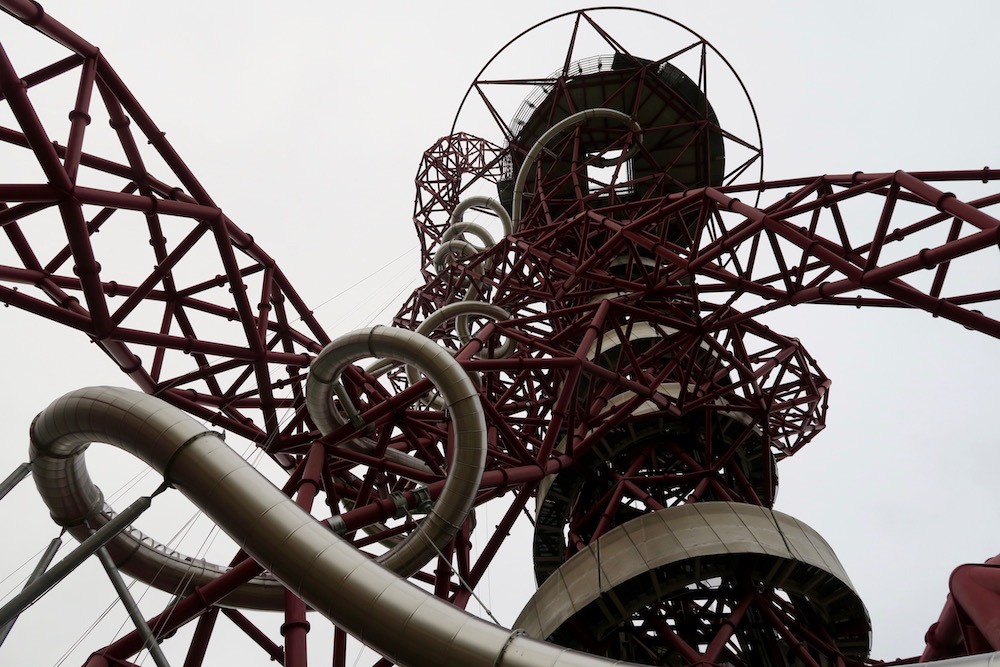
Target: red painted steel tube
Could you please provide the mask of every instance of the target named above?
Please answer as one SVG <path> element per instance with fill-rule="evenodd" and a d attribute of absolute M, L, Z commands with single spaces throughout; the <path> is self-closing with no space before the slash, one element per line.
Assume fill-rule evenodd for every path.
<path fill-rule="evenodd" d="M 284 644 L 285 667 L 307 667 L 307 635 L 311 626 L 306 617 L 306 604 L 293 593 L 285 591 L 285 620 L 281 627 L 281 633 L 284 637 Z M 302 476 L 297 484 L 298 492 L 295 499 L 297 505 L 308 512 L 312 509 L 313 502 L 320 488 L 321 482 L 321 470 L 326 460 L 325 446 L 315 441 L 311 446 L 302 469 Z"/>
<path fill-rule="evenodd" d="M 711 663 L 717 663 L 726 644 L 732 636 L 752 602 L 754 597 L 752 592 L 746 592 L 736 606 L 722 622 L 704 653 L 704 661 Z"/>
<path fill-rule="evenodd" d="M 332 667 L 347 667 L 346 660 L 347 638 L 347 633 L 339 627 L 334 626 L 334 633 Z"/>
<path fill-rule="evenodd" d="M 266 652 L 270 656 L 271 660 L 282 664 L 286 664 L 284 651 L 244 615 L 235 609 L 226 608 L 222 608 L 222 613 L 228 618 L 252 640 Z"/>
<path fill-rule="evenodd" d="M 804 234 L 797 228 L 766 216 L 757 210 L 733 200 L 729 200 L 716 194 L 720 201 L 729 204 L 733 210 L 756 222 L 748 227 L 764 226 L 847 275 L 845 279 L 799 290 L 787 296 L 787 301 L 792 304 L 819 301 L 856 289 L 866 288 L 881 292 L 895 299 L 1000 339 L 1000 323 L 984 316 L 922 293 L 910 287 L 891 282 L 900 276 L 918 269 L 929 267 L 993 245 L 1000 239 L 1000 229 L 994 227 L 945 245 L 867 272 Z M 695 267 L 697 261 L 692 261 L 690 266 Z"/>
<path fill-rule="evenodd" d="M 771 607 L 771 603 L 759 593 L 754 593 L 756 603 L 755 608 L 763 614 L 769 621 L 771 628 L 777 630 L 780 635 L 788 644 L 802 662 L 809 667 L 820 667 L 805 645 L 797 638 Z"/>
<path fill-rule="evenodd" d="M 97 47 L 91 44 L 44 12 L 43 8 L 38 3 L 27 0 L 4 0 L 3 9 L 26 24 L 51 38 L 58 43 L 79 54 L 88 57 L 95 56 L 98 52 Z"/>
<path fill-rule="evenodd" d="M 188 648 L 183 667 L 202 667 L 212 634 L 221 608 L 215 607 L 210 609 L 200 616 Z"/>
<path fill-rule="evenodd" d="M 503 251 L 531 257 L 522 283 L 511 259 L 483 279 L 483 293 L 528 305 L 508 323 L 492 324 L 457 356 L 467 370 L 497 372 L 485 397 L 498 386 L 503 398 L 489 405 L 491 462 L 476 501 L 513 489 L 519 494 L 503 519 L 513 521 L 531 489 L 545 475 L 571 465 L 648 398 L 666 421 L 700 410 L 713 415 L 728 390 L 714 386 L 722 377 L 737 376 L 742 399 L 728 405 L 769 430 L 801 434 L 821 423 L 827 383 L 800 348 L 783 339 L 766 338 L 775 348 L 746 350 L 739 336 L 756 326 L 727 306 L 745 293 L 774 301 L 756 312 L 805 301 L 847 303 L 842 294 L 861 289 L 879 290 L 886 298 L 864 300 L 864 304 L 918 307 L 986 331 L 999 324 L 961 308 L 977 299 L 995 299 L 1000 290 L 942 300 L 947 262 L 996 243 L 996 222 L 986 214 L 931 187 L 929 181 L 959 179 L 954 172 L 837 175 L 786 180 L 763 187 L 798 189 L 763 210 L 741 204 L 731 196 L 751 187 L 693 189 L 641 203 L 618 202 L 612 214 L 590 211 L 575 219 L 559 216 L 563 188 L 586 212 L 597 200 L 581 186 L 581 135 L 574 135 L 569 175 L 536 172 L 535 223 L 582 227 L 590 239 L 610 238 L 603 248 L 573 249 L 551 236 L 509 236 Z M 353 461 L 378 466 L 377 458 L 339 456 L 338 446 L 312 445 L 305 420 L 279 432 L 276 410 L 295 407 L 301 396 L 279 401 L 273 389 L 289 385 L 300 391 L 303 366 L 324 342 L 326 334 L 271 260 L 221 212 L 98 50 L 24 0 L 4 0 L 9 12 L 83 56 L 65 59 L 29 76 L 29 86 L 83 63 L 67 147 L 51 146 L 10 66 L 0 83 L 25 133 L 0 131 L 0 139 L 33 149 L 55 186 L 3 186 L 33 205 L 59 203 L 71 249 L 36 267 L 0 269 L 0 277 L 35 286 L 59 306 L 21 298 L 8 288 L 0 289 L 0 297 L 88 333 L 147 391 L 158 391 L 191 413 L 268 444 L 271 451 L 320 452 L 345 467 Z M 614 288 L 635 297 L 639 279 L 599 275 L 629 243 L 651 253 L 659 283 L 643 288 L 693 302 L 691 316 L 670 315 L 689 326 L 663 355 L 689 356 L 703 338 L 716 367 L 702 370 L 672 359 L 651 370 L 652 357 L 621 346 L 632 358 L 614 368 L 589 357 L 591 344 L 611 330 L 605 326 Z M 106 216 L 119 209 L 142 212 L 149 223 L 159 266 L 135 287 L 104 280 L 89 238 L 97 226 L 82 219 L 83 204 L 103 206 Z M 418 227 L 425 256 L 441 236 L 432 217 L 447 209 L 445 186 L 459 193 L 468 174 L 483 175 L 499 163 L 503 149 L 472 139 L 462 146 L 460 167 L 447 162 L 456 153 L 428 152 L 422 170 L 425 185 L 440 175 L 443 189 L 425 196 Z M 893 239 L 890 222 L 899 199 L 930 204 L 936 212 L 903 230 L 927 229 L 954 214 L 987 231 L 960 239 L 957 229 L 944 244 L 880 267 L 879 256 Z M 847 249 L 794 225 L 791 217 L 819 212 L 862 195 L 882 198 L 882 212 L 869 242 Z M 95 76 L 129 163 L 121 166 L 84 153 L 83 141 Z M 225 271 L 219 282 L 209 279 L 179 291 L 169 284 L 173 267 L 210 227 Z M 702 231 L 685 233 L 692 248 L 654 229 L 697 206 L 700 226 L 714 213 L 744 215 L 747 219 L 701 248 Z M 395 396 L 359 372 L 346 373 L 351 394 L 368 399 L 366 418 L 386 423 L 413 401 L 415 388 Z M 771 241 L 778 269 L 763 278 L 743 269 L 718 265 L 741 245 Z M 181 313 L 189 309 L 240 322 L 242 337 L 204 340 Z M 148 177 L 138 148 L 140 137 L 152 143 L 191 195 Z M 71 186 L 79 165 L 93 165 L 132 182 L 120 193 Z M 497 332 L 546 357 L 482 360 L 471 358 Z M 406 412 L 401 423 L 415 431 L 413 446 L 426 454 L 432 442 L 448 442 L 445 427 Z M 169 252 L 157 226 L 162 216 L 179 216 L 197 227 L 189 242 Z M 415 323 L 462 282 L 460 276 L 416 294 L 410 316 Z M 147 299 L 165 304 L 161 327 L 143 331 L 120 326 Z M 363 525 L 396 509 L 383 498 L 344 514 L 347 525 Z M 174 379 L 160 377 L 172 351 L 189 353 L 197 369 Z M 303 634 L 294 625 L 305 617 L 290 601 L 285 658 L 293 663 Z M 702 294 L 727 302 L 715 310 L 700 308 L 692 273 L 720 281 Z M 913 271 L 939 267 L 929 295 L 911 287 L 902 280 Z M 707 477 L 693 494 L 733 495 L 732 481 Z M 643 320 L 652 310 L 636 299 L 634 311 L 617 310 L 612 325 Z M 777 249 L 777 238 L 786 239 L 803 251 L 800 265 Z M 304 321 L 308 334 L 292 329 L 281 304 L 287 301 Z M 736 493 L 754 498 L 753 483 L 736 468 Z M 0 219 L 13 234 L 20 216 L 41 210 L 27 206 Z M 229 286 L 232 303 L 210 303 L 206 291 Z M 605 385 L 580 405 L 577 381 Z M 153 365 L 144 366 L 132 350 L 137 344 L 153 348 Z M 823 285 L 802 276 L 842 272 L 847 278 Z M 658 381 L 682 386 L 679 399 L 658 395 Z M 471 566 L 461 546 L 458 566 L 481 574 L 489 560 Z M 1000 170 L 964 172 L 966 180 L 1000 178 Z M 612 404 L 613 394 L 626 388 L 637 395 L 627 403 Z M 245 290 L 251 274 L 263 280 L 258 297 Z M 79 275 L 49 275 L 73 259 Z M 315 490 L 304 480 L 298 499 L 311 504 Z M 446 592 L 451 584 L 442 566 L 436 589 Z M 244 410 L 261 411 L 264 423 L 251 424 Z M 566 439 L 568 453 L 549 459 L 560 440 Z M 209 387 L 207 394 L 177 385 L 202 382 Z M 588 327 L 592 306 L 579 303 L 604 297 Z M 272 364 L 286 364 L 289 378 L 276 377 Z M 226 390 L 220 378 L 226 373 L 239 379 Z M 614 520 L 610 513 L 599 522 L 598 534 Z M 226 357 L 222 363 L 208 364 L 211 353 Z M 806 415 L 777 414 L 801 406 Z M 481 270 L 490 262 L 478 257 L 471 264 Z M 455 274 L 467 278 L 477 269 L 466 267 Z M 327 440 L 350 436 L 346 427 Z M 498 376 L 526 371 L 515 380 Z M 244 253 L 258 264 L 245 267 Z M 520 418 L 525 406 L 538 410 Z M 122 304 L 112 315 L 107 304 Z"/>
<path fill-rule="evenodd" d="M 203 612 L 207 608 L 223 599 L 226 595 L 262 572 L 264 568 L 254 561 L 248 558 L 218 578 L 172 605 L 148 622 L 153 633 L 158 636 L 169 634 Z M 122 659 L 135 654 L 142 648 L 143 641 L 138 632 L 133 631 L 97 653 L 117 659 Z"/>
<path fill-rule="evenodd" d="M 70 114 L 71 123 L 64 161 L 64 167 L 70 180 L 75 183 L 81 155 L 85 131 L 91 120 L 89 113 L 92 90 L 96 77 L 96 63 L 94 59 L 86 59 L 83 65 L 76 103 Z"/>
<path fill-rule="evenodd" d="M 953 571 L 949 581 L 949 587 L 958 617 L 966 621 L 964 631 L 965 649 L 968 654 L 989 651 L 1000 651 L 1000 581 L 1000 558 L 993 558 L 985 564 L 969 564 L 961 565 Z"/>
<path fill-rule="evenodd" d="M 90 243 L 90 233 L 79 202 L 72 198 L 65 198 L 58 204 L 62 217 L 64 227 L 74 259 L 74 272 L 79 277 L 83 294 L 91 317 L 93 335 L 98 341 L 109 337 L 112 331 L 112 325 L 100 278 L 101 265 L 97 261 Z"/>
<path fill-rule="evenodd" d="M 0 90 L 4 95 L 14 115 L 24 132 L 27 140 L 35 155 L 44 174 L 53 188 L 64 196 L 72 192 L 73 186 L 51 141 L 28 98 L 22 81 L 15 71 L 6 53 L 0 44 Z"/>

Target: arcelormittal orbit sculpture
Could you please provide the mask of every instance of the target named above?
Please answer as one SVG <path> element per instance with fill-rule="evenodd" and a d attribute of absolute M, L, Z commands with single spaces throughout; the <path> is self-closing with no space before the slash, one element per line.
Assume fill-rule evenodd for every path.
<path fill-rule="evenodd" d="M 634 52 L 604 28 L 605 9 L 571 12 L 539 25 L 568 27 L 562 60 L 518 75 L 495 71 L 520 40 L 506 45 L 472 83 L 451 133 L 427 150 L 419 167 L 414 215 L 425 283 L 408 298 L 390 326 L 365 329 L 331 340 L 272 258 L 224 214 L 98 50 L 29 1 L 2 0 L 0 7 L 65 48 L 63 57 L 33 72 L 20 72 L 0 53 L 0 91 L 16 124 L 0 129 L 6 151 L 34 158 L 41 181 L 2 184 L 0 301 L 84 332 L 145 392 L 102 387 L 74 391 L 46 408 L 31 427 L 30 472 L 55 521 L 99 555 L 114 580 L 119 570 L 177 596 L 166 610 L 90 656 L 87 666 L 131 665 L 145 647 L 160 665 L 176 629 L 192 624 L 182 664 L 200 666 L 222 615 L 282 665 L 305 666 L 310 625 L 321 614 L 334 623 L 333 664 L 345 665 L 351 636 L 378 652 L 377 665 L 691 665 L 844 666 L 870 663 L 870 624 L 865 607 L 830 545 L 812 528 L 773 508 L 780 464 L 823 430 L 830 381 L 799 341 L 760 324 L 761 316 L 786 305 L 817 303 L 916 308 L 998 338 L 997 288 L 953 280 L 996 249 L 1000 225 L 988 210 L 1000 197 L 990 190 L 964 199 L 943 190 L 954 182 L 965 192 L 999 177 L 997 171 L 836 175 L 760 182 L 761 143 L 752 107 L 739 79 L 712 46 L 693 33 L 659 53 Z M 213 518 L 240 546 L 229 565 L 183 555 L 130 527 L 132 507 L 117 518 L 87 474 L 82 454 L 91 441 L 107 442 L 137 454 Z M 992 564 L 956 570 L 949 602 L 928 635 L 924 661 L 1000 650 Z M 510 630 L 463 613 L 514 523 L 526 515 L 533 527 L 532 555 L 537 589 Z M 104 239 L 138 229 L 148 241 L 156 263 L 151 273 L 119 272 Z M 218 430 L 250 439 L 289 474 L 279 491 L 222 444 Z M 47 125 L 33 103 L 34 91 L 68 80 L 73 83 L 61 126 Z M 245 609 L 283 613 L 280 637 L 269 636 Z M 0 623 L 11 621 L 36 597 L 31 586 L 0 609 Z M 707 95 L 726 80 L 744 117 Z M 478 506 L 502 507 L 496 526 L 476 519 Z M 484 119 L 493 123 L 482 138 L 461 130 Z M 673 23 L 648 12 L 635 13 L 645 21 Z"/>

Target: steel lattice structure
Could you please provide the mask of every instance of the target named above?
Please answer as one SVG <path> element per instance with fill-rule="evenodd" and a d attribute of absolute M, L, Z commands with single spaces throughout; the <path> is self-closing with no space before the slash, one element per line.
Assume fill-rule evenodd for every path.
<path fill-rule="evenodd" d="M 870 626 L 864 606 L 831 548 L 809 527 L 773 510 L 779 464 L 824 429 L 830 381 L 800 341 L 760 324 L 761 315 L 800 303 L 916 309 L 1000 339 L 1000 287 L 982 283 L 979 273 L 1000 242 L 998 170 L 832 175 L 769 182 L 756 179 L 761 140 L 722 125 L 707 97 L 711 45 L 696 36 L 669 54 L 633 54 L 602 27 L 599 11 L 568 14 L 574 27 L 561 69 L 505 80 L 479 75 L 468 95 L 497 122 L 493 141 L 455 129 L 425 152 L 417 172 L 414 214 L 424 280 L 395 316 L 394 328 L 416 331 L 450 354 L 472 380 L 485 422 L 483 464 L 468 505 L 503 504 L 496 525 L 481 525 L 469 510 L 411 577 L 436 596 L 464 610 L 517 519 L 532 514 L 534 567 L 539 589 L 517 622 L 529 634 L 596 655 L 648 664 L 853 665 L 869 662 Z M 98 345 L 140 389 L 213 426 L 251 440 L 289 473 L 283 491 L 356 546 L 383 558 L 430 521 L 455 468 L 457 434 L 450 405 L 406 363 L 347 364 L 322 381 L 333 386 L 321 409 L 310 403 L 309 368 L 334 343 L 274 260 L 216 204 L 98 49 L 27 1 L 3 0 L 3 9 L 66 48 L 67 56 L 33 72 L 20 72 L 0 54 L 0 91 L 18 125 L 0 129 L 0 141 L 37 161 L 39 182 L 0 184 L 4 246 L 0 269 L 0 301 L 80 331 Z M 305 665 L 306 603 L 277 584 L 245 604 L 234 604 L 243 586 L 268 569 L 241 550 L 227 569 L 188 591 L 148 625 L 161 637 L 194 622 L 186 665 L 200 665 L 220 613 L 283 665 Z M 1000 649 L 988 628 L 998 610 L 975 606 L 982 585 L 970 574 L 924 656 L 931 659 Z M 58 79 L 74 83 L 67 131 L 46 125 L 32 100 L 32 90 Z M 154 270 L 141 270 L 107 253 L 108 237 L 137 230 L 156 256 Z M 138 630 L 96 651 L 87 665 L 129 665 L 145 643 Z M 282 638 L 270 637 L 236 606 L 283 612 Z M 511 116 L 492 96 L 494 87 L 516 85 L 532 90 Z M 605 53 L 575 53 L 576 34 L 587 27 L 604 39 Z M 499 240 L 461 216 L 470 210 L 505 227 Z M 90 147 L 91 124 L 113 127 L 116 145 Z M 333 664 L 346 665 L 347 632 L 336 630 Z M 701 68 L 686 75 L 676 64 L 682 54 L 700 53 Z M 485 546 L 474 555 L 473 533 Z"/>

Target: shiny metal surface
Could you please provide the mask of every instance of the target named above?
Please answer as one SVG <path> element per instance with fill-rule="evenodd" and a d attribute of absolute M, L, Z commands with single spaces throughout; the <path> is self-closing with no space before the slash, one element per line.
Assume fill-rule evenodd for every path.
<path fill-rule="evenodd" d="M 76 390 L 55 401 L 36 418 L 31 430 L 31 460 L 79 460 L 90 441 L 106 442 L 134 454 L 160 472 L 279 580 L 320 613 L 374 649 L 403 666 L 458 665 L 465 667 L 596 667 L 627 663 L 611 661 L 532 639 L 477 618 L 416 587 L 358 552 L 296 505 L 215 435 L 201 433 L 201 426 L 181 411 L 151 396 L 121 388 L 99 387 Z M 59 511 L 67 496 L 49 493 L 59 480 L 74 486 L 79 480 L 65 476 L 57 480 L 43 475 L 39 486 L 50 508 Z"/>
<path fill-rule="evenodd" d="M 105 411 L 94 415 L 84 414 L 98 403 L 133 402 L 118 388 L 88 389 L 87 400 L 77 397 L 67 399 L 57 416 L 44 411 L 33 423 L 30 450 L 34 482 L 54 521 L 82 543 L 96 529 L 108 523 L 116 514 L 105 502 L 101 491 L 91 479 L 83 457 L 91 441 L 109 443 L 137 456 L 137 443 L 160 442 L 153 457 L 159 470 L 168 463 L 172 455 L 186 443 L 202 439 L 218 439 L 217 435 L 205 432 L 204 427 L 181 412 L 162 403 L 134 407 L 128 415 L 113 412 L 115 421 L 108 421 Z M 106 547 L 116 565 L 128 575 L 164 590 L 174 591 L 205 585 L 226 571 L 226 567 L 180 554 L 132 527 L 112 538 Z M 255 609 L 284 609 L 284 589 L 272 576 L 258 576 L 232 593 L 224 602 L 227 606 Z M 66 415 L 75 408 L 80 410 L 73 418 L 74 429 L 69 429 Z"/>
<path fill-rule="evenodd" d="M 485 464 L 486 450 L 486 427 L 478 392 L 470 378 L 449 352 L 421 334 L 399 328 L 375 327 L 345 334 L 325 347 L 312 363 L 306 387 L 306 404 L 310 415 L 324 434 L 340 425 L 340 417 L 332 407 L 332 393 L 342 371 L 353 361 L 370 357 L 397 359 L 422 371 L 433 383 L 452 419 L 455 438 L 454 459 L 449 462 L 447 479 L 439 497 L 430 512 L 417 527 L 378 559 L 381 565 L 403 576 L 409 576 L 437 555 L 438 551 L 455 535 L 471 509 Z"/>
<path fill-rule="evenodd" d="M 967 656 L 937 661 L 932 661 L 921 663 L 922 667 L 1000 667 L 1000 652 L 994 652 L 977 655 Z"/>
<path fill-rule="evenodd" d="M 632 607 L 685 589 L 702 578 L 725 576 L 746 555 L 752 564 L 755 580 L 809 598 L 818 609 L 837 619 L 836 627 L 844 627 L 843 635 L 835 638 L 846 655 L 867 657 L 871 634 L 858 633 L 858 628 L 870 627 L 868 616 L 844 568 L 827 542 L 812 528 L 783 513 L 744 503 L 703 502 L 673 507 L 641 516 L 612 530 L 558 567 L 539 587 L 514 624 L 530 636 L 547 640 L 574 616 L 599 636 L 602 627 L 613 627 L 632 614 Z M 634 594 L 637 588 L 649 592 L 644 596 Z M 634 592 L 622 595 L 624 588 Z"/>

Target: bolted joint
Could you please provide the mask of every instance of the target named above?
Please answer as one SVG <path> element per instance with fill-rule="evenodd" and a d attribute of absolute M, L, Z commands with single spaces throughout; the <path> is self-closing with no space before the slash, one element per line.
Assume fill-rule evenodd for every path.
<path fill-rule="evenodd" d="M 287 621 L 280 626 L 280 634 L 284 637 L 288 635 L 293 630 L 300 629 L 307 633 L 310 631 L 311 627 L 310 623 L 306 619 L 299 620 Z"/>

